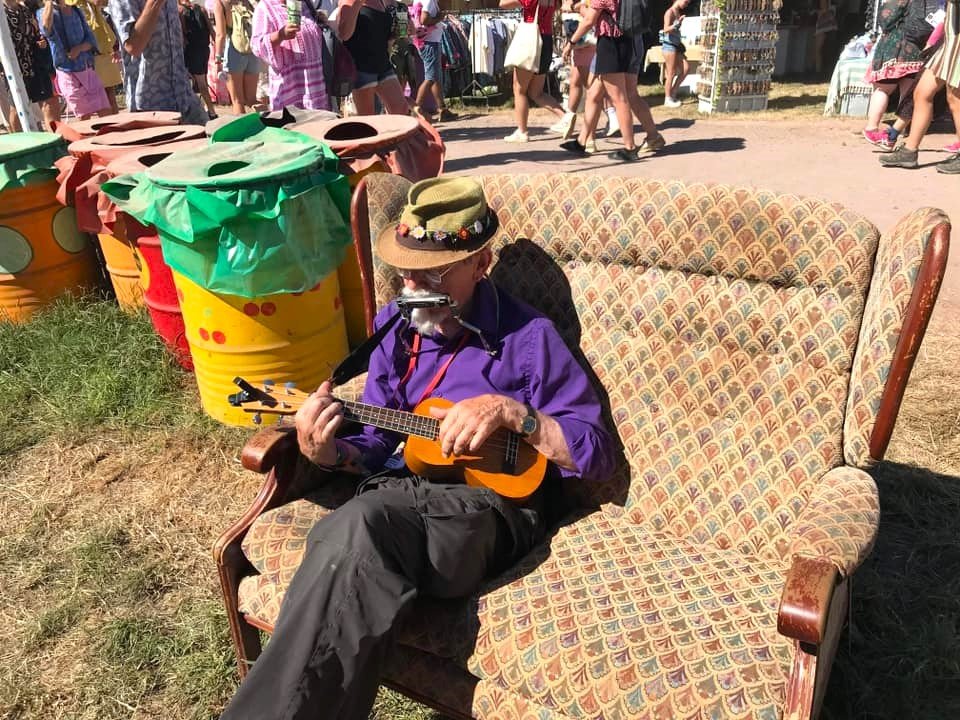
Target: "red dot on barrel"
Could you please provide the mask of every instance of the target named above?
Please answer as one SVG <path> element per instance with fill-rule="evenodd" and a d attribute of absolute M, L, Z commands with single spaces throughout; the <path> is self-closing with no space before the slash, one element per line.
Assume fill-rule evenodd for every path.
<path fill-rule="evenodd" d="M 266 316 L 271 316 L 276 312 L 276 308 L 275 304 L 271 302 L 267 302 L 262 305 L 261 308 L 262 313 Z"/>
<path fill-rule="evenodd" d="M 324 282 L 323 280 L 322 280 L 316 284 L 315 286 L 310 289 L 310 292 L 314 292 L 319 291 Z"/>
<path fill-rule="evenodd" d="M 246 303 L 243 309 L 245 314 L 249 316 L 253 317 L 257 316 L 260 312 L 259 306 L 255 303 Z"/>
<path fill-rule="evenodd" d="M 341 300 L 339 296 L 335 296 L 334 301 L 334 308 L 335 310 L 340 308 L 341 304 Z"/>
<path fill-rule="evenodd" d="M 210 335 L 208 331 L 204 328 L 200 328 L 199 333 L 200 337 L 204 340 L 209 340 Z"/>
<path fill-rule="evenodd" d="M 224 332 L 219 331 L 214 331 L 212 334 L 212 338 L 216 344 L 224 344 L 226 340 Z"/>
<path fill-rule="evenodd" d="M 176 291 L 177 296 L 178 300 L 182 302 L 184 299 L 184 295 L 181 289 L 177 288 Z"/>

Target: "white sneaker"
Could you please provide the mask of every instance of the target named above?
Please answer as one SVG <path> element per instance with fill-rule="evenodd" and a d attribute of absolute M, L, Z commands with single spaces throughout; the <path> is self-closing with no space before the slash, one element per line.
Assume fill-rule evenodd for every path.
<path fill-rule="evenodd" d="M 682 106 L 682 102 L 680 100 L 672 98 L 665 98 L 664 102 L 664 106 L 670 108 L 678 108 Z"/>
<path fill-rule="evenodd" d="M 608 119 L 608 123 L 606 131 L 606 137 L 611 137 L 617 134 L 620 130 L 618 119 L 614 108 L 608 108 L 606 112 Z"/>
<path fill-rule="evenodd" d="M 587 154 L 594 154 L 597 150 L 595 141 L 592 137 L 585 145 L 584 150 Z"/>
<path fill-rule="evenodd" d="M 568 135 L 575 123 L 576 115 L 570 112 L 566 112 L 562 118 L 549 128 L 550 132 L 560 134 L 564 136 L 564 139 L 568 139 L 569 135 Z"/>
<path fill-rule="evenodd" d="M 528 135 L 529 134 L 518 129 L 509 135 L 503 138 L 503 141 L 509 143 L 527 143 L 529 139 Z"/>

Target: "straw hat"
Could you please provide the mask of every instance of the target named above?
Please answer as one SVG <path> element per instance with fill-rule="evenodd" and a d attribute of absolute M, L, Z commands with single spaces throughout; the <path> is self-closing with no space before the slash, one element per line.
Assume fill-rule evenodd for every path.
<path fill-rule="evenodd" d="M 402 213 L 398 225 L 388 227 L 377 240 L 376 251 L 383 261 L 397 268 L 419 270 L 435 268 L 467 258 L 483 250 L 490 242 L 499 227 L 496 214 L 488 208 L 481 184 L 469 178 L 438 177 L 419 182 L 410 187 L 407 204 Z"/>

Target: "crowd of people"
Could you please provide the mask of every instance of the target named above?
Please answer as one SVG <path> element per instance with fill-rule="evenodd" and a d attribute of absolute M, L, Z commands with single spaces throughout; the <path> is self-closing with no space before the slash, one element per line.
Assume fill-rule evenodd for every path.
<path fill-rule="evenodd" d="M 116 90 L 122 83 L 128 110 L 179 110 L 186 122 L 201 123 L 216 116 L 215 100 L 228 98 L 233 114 L 292 106 L 308 109 L 376 113 L 419 114 L 436 123 L 456 119 L 444 101 L 441 41 L 445 12 L 432 0 L 278 0 L 207 0 L 204 6 L 189 0 L 2 0 L 28 98 L 37 105 L 48 128 L 66 110 L 78 119 L 117 111 Z M 560 135 L 563 150 L 580 155 L 595 152 L 599 120 L 606 117 L 606 137 L 620 137 L 624 145 L 611 156 L 627 163 L 665 147 L 648 105 L 637 92 L 637 77 L 645 63 L 644 37 L 651 27 L 644 0 L 500 0 L 501 9 L 518 8 L 524 22 L 539 29 L 538 58 L 512 70 L 515 129 L 503 139 L 508 143 L 527 143 L 531 105 L 544 108 L 557 118 L 550 130 Z M 885 166 L 917 168 L 917 147 L 929 127 L 934 96 L 944 89 L 955 121 L 960 125 L 960 32 L 956 0 L 884 0 L 877 15 L 881 32 L 867 79 L 874 87 L 863 137 L 890 152 L 880 159 Z M 660 39 L 665 67 L 664 106 L 677 107 L 677 92 L 689 69 L 680 32 L 689 0 L 674 0 L 664 15 Z M 544 89 L 557 52 L 569 67 L 569 90 L 562 103 Z M 938 167 L 941 172 L 960 173 L 960 142 L 947 147 L 952 156 Z M 11 130 L 20 126 L 7 91 L 0 93 L 3 114 Z M 900 95 L 896 121 L 889 127 L 880 122 L 895 91 Z M 642 127 L 643 140 L 634 139 L 634 120 Z"/>
<path fill-rule="evenodd" d="M 865 78 L 874 86 L 863 135 L 867 141 L 889 152 L 879 158 L 883 167 L 918 168 L 918 148 L 932 121 L 934 99 L 943 90 L 956 127 L 960 130 L 960 13 L 957 0 L 949 0 L 939 9 L 937 0 L 884 0 L 878 14 L 878 24 L 882 34 L 874 47 L 872 65 Z M 951 155 L 936 168 L 940 173 L 960 174 L 960 140 L 944 148 Z M 899 99 L 892 126 L 882 125 L 881 120 L 895 91 Z"/>

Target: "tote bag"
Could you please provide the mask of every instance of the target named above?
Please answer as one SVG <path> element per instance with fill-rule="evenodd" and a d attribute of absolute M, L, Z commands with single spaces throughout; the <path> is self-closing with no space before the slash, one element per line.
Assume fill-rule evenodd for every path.
<path fill-rule="evenodd" d="M 507 50 L 504 63 L 504 69 L 519 68 L 535 73 L 539 68 L 539 62 L 542 40 L 538 24 L 539 8 L 539 2 L 532 22 L 521 22 L 515 32 L 514 37 Z"/>

